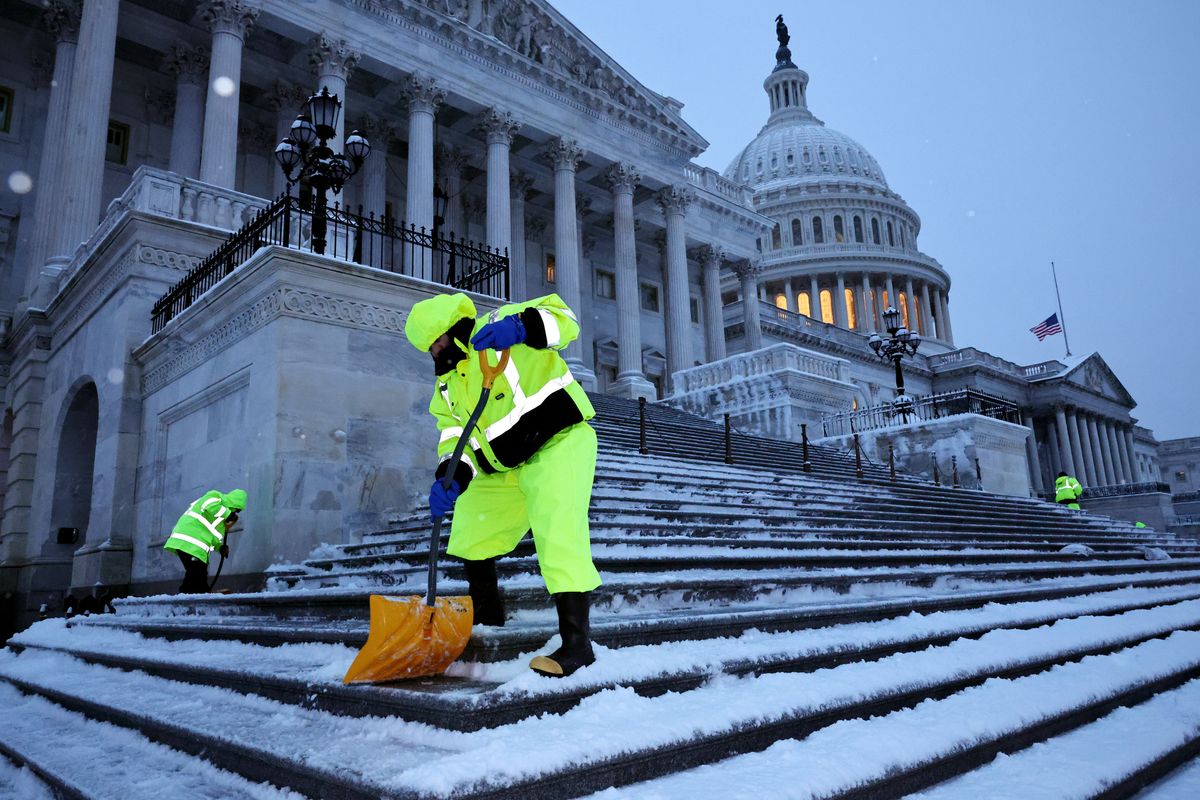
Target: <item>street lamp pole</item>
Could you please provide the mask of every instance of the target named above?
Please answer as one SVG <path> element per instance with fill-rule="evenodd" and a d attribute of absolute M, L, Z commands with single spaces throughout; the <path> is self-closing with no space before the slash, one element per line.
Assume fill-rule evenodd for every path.
<path fill-rule="evenodd" d="M 342 104 L 337 95 L 330 94 L 327 87 L 322 87 L 321 91 L 311 96 L 307 102 L 308 112 L 299 115 L 291 127 L 288 137 L 282 140 L 275 149 L 275 157 L 286 177 L 290 189 L 291 184 L 307 178 L 315 190 L 312 230 L 312 250 L 319 254 L 325 254 L 327 226 L 327 191 L 340 192 L 347 180 L 357 172 L 370 152 L 370 142 L 356 129 L 345 140 L 345 153 L 334 153 L 326 143 L 336 135 L 336 127 Z"/>
<path fill-rule="evenodd" d="M 871 333 L 868 343 L 872 350 L 883 361 L 891 360 L 894 364 L 896 385 L 896 397 L 893 403 L 895 413 L 901 416 L 903 422 L 907 423 L 907 418 L 912 410 L 912 399 L 905 394 L 904 383 L 901 362 L 905 356 L 915 356 L 922 340 L 917 332 L 908 330 L 903 324 L 902 315 L 895 307 L 889 306 L 882 315 L 884 325 L 890 336 L 885 339 L 876 332 Z"/>

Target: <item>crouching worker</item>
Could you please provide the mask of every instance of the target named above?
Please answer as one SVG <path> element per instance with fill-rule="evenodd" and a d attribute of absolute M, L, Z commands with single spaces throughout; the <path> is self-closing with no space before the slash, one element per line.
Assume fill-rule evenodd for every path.
<path fill-rule="evenodd" d="M 1083 488 L 1076 478 L 1064 472 L 1059 472 L 1055 482 L 1055 499 L 1057 503 L 1065 505 L 1069 508 L 1079 511 L 1080 507 L 1077 501 L 1083 494 Z"/>
<path fill-rule="evenodd" d="M 589 593 L 602 582 L 591 558 L 588 512 L 597 454 L 597 435 L 586 421 L 594 417 L 594 409 L 558 352 L 579 335 L 575 314 L 555 294 L 501 308 L 477 320 L 474 304 L 464 293 L 433 297 L 415 304 L 406 322 L 406 336 L 417 349 L 431 353 L 436 380 L 429 409 L 438 424 L 440 462 L 429 497 L 433 519 L 455 509 L 447 552 L 465 561 L 475 622 L 486 625 L 504 625 L 504 610 L 497 583 L 496 558 L 513 550 L 527 530 L 532 530 L 541 575 L 556 604 L 562 646 L 548 655 L 535 657 L 529 667 L 545 676 L 564 677 L 595 661 L 589 635 Z M 505 348 L 511 353 L 507 367 L 496 379 L 481 417 L 458 464 L 447 463 L 481 394 L 483 378 L 477 353 L 486 349 L 493 365 Z M 453 477 L 448 490 L 441 483 L 447 472 Z"/>
<path fill-rule="evenodd" d="M 179 519 L 163 549 L 176 551 L 184 568 L 184 578 L 179 590 L 182 594 L 208 593 L 209 589 L 207 570 L 210 553 L 217 549 L 223 558 L 228 557 L 229 549 L 225 539 L 227 533 L 237 521 L 239 512 L 245 508 L 247 496 L 243 489 L 235 489 L 226 494 L 212 489 L 194 502 Z"/>

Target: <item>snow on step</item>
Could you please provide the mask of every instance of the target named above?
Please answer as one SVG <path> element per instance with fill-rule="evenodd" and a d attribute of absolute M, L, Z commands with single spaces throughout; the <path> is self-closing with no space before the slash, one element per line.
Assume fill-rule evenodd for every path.
<path fill-rule="evenodd" d="M 992 679 L 941 700 L 927 700 L 915 706 L 879 717 L 838 721 L 800 740 L 782 740 L 763 751 L 735 757 L 662 778 L 593 795 L 597 800 L 635 796 L 642 800 L 721 795 L 741 797 L 785 796 L 792 800 L 827 797 L 927 763 L 938 758 L 1032 726 L 1044 720 L 1157 678 L 1200 664 L 1200 632 L 1178 632 L 1165 639 L 1153 640 L 1111 655 L 1092 656 L 1019 679 Z"/>
<path fill-rule="evenodd" d="M 1200 759 L 1199 757 L 1137 795 L 1135 800 L 1196 800 L 1200 795 Z"/>
<path fill-rule="evenodd" d="M 935 685 L 968 674 L 1038 661 L 1070 649 L 1096 646 L 1200 623 L 1200 600 L 1104 618 L 1084 617 L 1026 631 L 994 631 L 976 639 L 805 674 L 778 673 L 742 678 L 719 678 L 693 691 L 645 698 L 626 688 L 609 689 L 587 698 L 560 716 L 546 715 L 471 733 L 450 732 L 398 719 L 344 718 L 211 687 L 192 685 L 89 665 L 65 655 L 28 650 L 21 654 L 0 653 L 0 676 L 58 691 L 162 723 L 188 718 L 195 736 L 267 752 L 328 774 L 348 775 L 365 784 L 400 791 L 450 794 L 482 781 L 512 783 L 637 751 L 662 750 L 704 735 L 727 735 L 743 726 L 875 697 L 912 684 Z M 1200 662 L 1200 633 L 1181 632 L 1125 650 L 1116 656 L 1086 659 L 1077 669 L 1063 667 L 1062 676 L 1038 703 L 1078 705 L 1090 691 L 1103 692 Z M 948 719 L 982 721 L 991 714 L 1024 708 L 1019 690 L 983 712 Z M 537 677 L 527 673 L 506 685 L 518 690 Z M 884 741 L 913 742 L 911 730 Z M 555 684 L 566 688 L 587 670 Z M 577 736 L 582 726 L 593 733 L 587 737 Z M 704 796 L 702 791 L 670 796 Z"/>
<path fill-rule="evenodd" d="M 959 800 L 973 796 L 993 800 L 1085 800 L 1109 785 L 1118 783 L 1142 767 L 1200 735 L 1200 680 L 1192 680 L 1179 688 L 1166 692 L 1131 708 L 1120 708 L 1100 720 L 1010 755 L 1000 755 L 992 763 L 961 777 L 912 796 L 912 800 Z"/>
<path fill-rule="evenodd" d="M 97 800 L 112 798 L 127 800 L 161 800 L 165 797 L 185 797 L 195 800 L 303 800 L 299 794 L 248 781 L 237 775 L 221 770 L 204 760 L 157 744 L 130 730 L 94 720 L 62 708 L 42 698 L 24 695 L 12 686 L 0 683 L 0 742 L 61 783 Z M 0 786 L 0 798 L 38 799 L 38 793 L 6 795 Z M 30 782 L 24 778 L 25 784 L 38 791 L 40 782 Z M 5 779 L 4 771 L 0 768 L 0 781 Z"/>
<path fill-rule="evenodd" d="M 0 800 L 56 800 L 50 788 L 44 783 L 26 766 L 18 767 L 0 755 Z"/>

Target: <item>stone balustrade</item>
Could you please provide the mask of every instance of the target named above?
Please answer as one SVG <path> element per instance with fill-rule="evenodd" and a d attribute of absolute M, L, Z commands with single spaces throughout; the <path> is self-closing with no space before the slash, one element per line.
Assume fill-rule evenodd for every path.
<path fill-rule="evenodd" d="M 752 208 L 752 192 L 748 187 L 725 178 L 710 168 L 702 167 L 689 163 L 684 166 L 685 175 L 689 183 L 693 186 L 714 193 L 745 207 Z"/>
<path fill-rule="evenodd" d="M 723 385 L 739 380 L 786 371 L 792 371 L 819 376 L 838 381 L 848 381 L 848 361 L 784 344 L 777 344 L 752 353 L 739 354 L 706 364 L 682 370 L 675 373 L 677 393 L 683 394 Z"/>

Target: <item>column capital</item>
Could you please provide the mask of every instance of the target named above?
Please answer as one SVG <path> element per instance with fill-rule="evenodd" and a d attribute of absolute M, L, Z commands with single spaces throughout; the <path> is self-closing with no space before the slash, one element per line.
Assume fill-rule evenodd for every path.
<path fill-rule="evenodd" d="M 388 143 L 394 134 L 394 129 L 390 121 L 379 115 L 366 114 L 356 119 L 357 127 L 368 139 L 372 146 L 372 152 L 378 151 L 386 153 Z"/>
<path fill-rule="evenodd" d="M 632 193 L 640 182 L 642 176 L 638 170 L 631 164 L 624 162 L 616 162 L 609 167 L 605 174 L 605 178 L 613 194 Z"/>
<path fill-rule="evenodd" d="M 534 183 L 533 179 L 528 175 L 520 171 L 516 171 L 510 174 L 510 189 L 513 195 L 523 200 L 527 199 Z"/>
<path fill-rule="evenodd" d="M 469 161 L 465 153 L 452 145 L 439 144 L 435 151 L 435 159 L 439 172 L 454 174 L 460 173 Z"/>
<path fill-rule="evenodd" d="M 676 184 L 661 189 L 656 196 L 657 201 L 665 215 L 669 216 L 673 214 L 683 215 L 695 198 L 694 193 L 687 187 Z"/>
<path fill-rule="evenodd" d="M 492 106 L 481 114 L 476 129 L 485 135 L 487 144 L 502 144 L 506 146 L 511 145 L 514 135 L 520 126 L 512 114 Z"/>
<path fill-rule="evenodd" d="M 743 259 L 731 263 L 731 268 L 741 281 L 745 282 L 750 281 L 756 281 L 763 271 L 763 267 L 760 261 L 748 259 Z"/>
<path fill-rule="evenodd" d="M 57 43 L 68 42 L 77 42 L 80 28 L 81 6 L 79 0 L 56 0 L 48 3 L 41 20 L 44 28 L 54 36 Z"/>
<path fill-rule="evenodd" d="M 276 80 L 265 95 L 265 101 L 269 109 L 277 112 L 287 109 L 297 109 L 302 107 L 310 96 L 311 92 L 304 88 L 291 83 L 280 80 Z"/>
<path fill-rule="evenodd" d="M 318 76 L 333 76 L 348 82 L 351 73 L 361 60 L 363 54 L 352 49 L 345 39 L 337 39 L 323 31 L 314 36 L 309 42 L 310 49 L 309 61 Z"/>
<path fill-rule="evenodd" d="M 162 64 L 163 68 L 176 79 L 177 83 L 192 84 L 202 86 L 206 83 L 209 65 L 209 55 L 206 49 L 193 46 L 183 42 L 175 42 L 164 57 Z"/>
<path fill-rule="evenodd" d="M 403 98 L 407 102 L 410 112 L 418 111 L 433 114 L 445 99 L 446 91 L 435 82 L 433 78 L 418 74 L 413 74 L 409 79 L 402 93 Z"/>
<path fill-rule="evenodd" d="M 260 14 L 260 9 L 242 0 L 204 0 L 199 7 L 200 18 L 210 29 L 213 33 L 227 33 L 243 39 L 248 35 L 253 24 Z"/>
<path fill-rule="evenodd" d="M 591 213 L 593 205 L 592 197 L 576 191 L 575 208 L 577 216 L 581 222 L 585 216 Z"/>
<path fill-rule="evenodd" d="M 527 216 L 525 220 L 525 226 L 528 238 L 535 241 L 539 241 L 547 228 L 547 218 L 539 216 Z"/>
<path fill-rule="evenodd" d="M 580 147 L 576 141 L 562 137 L 557 137 L 548 143 L 544 152 L 544 156 L 553 166 L 557 170 L 567 170 L 574 171 L 577 167 L 584 154 L 584 150 Z"/>
<path fill-rule="evenodd" d="M 709 244 L 705 244 L 694 249 L 695 257 L 702 265 L 704 269 L 719 269 L 726 256 L 726 252 L 724 248 Z"/>

